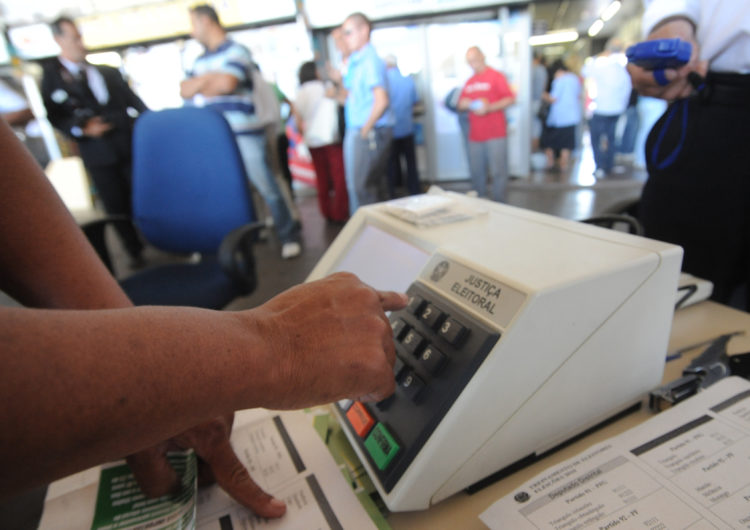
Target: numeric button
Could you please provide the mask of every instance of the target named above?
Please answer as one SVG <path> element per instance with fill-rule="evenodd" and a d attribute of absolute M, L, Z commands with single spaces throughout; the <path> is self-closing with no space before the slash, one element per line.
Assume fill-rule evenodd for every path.
<path fill-rule="evenodd" d="M 459 347 L 468 333 L 467 328 L 453 318 L 448 318 L 443 323 L 438 331 L 439 336 L 443 337 L 448 343 L 455 347 Z"/>
<path fill-rule="evenodd" d="M 436 307 L 432 304 L 428 303 L 422 311 L 420 317 L 430 328 L 435 329 L 444 317 L 445 315 Z"/>
<path fill-rule="evenodd" d="M 425 342 L 425 339 L 418 333 L 414 329 L 410 329 L 402 339 L 401 343 L 407 351 L 409 353 L 415 356 L 419 353 Z"/>
<path fill-rule="evenodd" d="M 419 295 L 412 295 L 409 299 L 408 303 L 405 309 L 410 313 L 415 315 L 419 314 L 419 312 L 422 308 L 425 302 L 424 298 Z"/>
<path fill-rule="evenodd" d="M 402 378 L 397 383 L 407 398 L 413 401 L 415 401 L 425 386 L 424 381 L 420 378 L 411 370 L 404 374 Z"/>
<path fill-rule="evenodd" d="M 419 361 L 424 368 L 431 374 L 435 375 L 440 371 L 448 359 L 446 355 L 432 345 L 428 345 L 419 356 Z"/>
<path fill-rule="evenodd" d="M 393 335 L 395 340 L 400 340 L 403 336 L 408 326 L 404 320 L 400 318 L 391 321 L 391 326 L 393 331 Z"/>

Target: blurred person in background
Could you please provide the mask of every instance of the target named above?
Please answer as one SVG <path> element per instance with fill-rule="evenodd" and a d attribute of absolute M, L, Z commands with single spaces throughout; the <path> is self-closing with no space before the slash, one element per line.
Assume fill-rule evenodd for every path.
<path fill-rule="evenodd" d="M 345 48 L 349 53 L 345 66 L 346 70 L 343 74 L 332 69 L 330 73 L 337 89 L 337 98 L 345 98 L 346 133 L 344 140 L 344 159 L 349 199 L 349 208 L 352 215 L 360 206 L 386 199 L 387 167 L 395 120 L 389 105 L 389 98 L 385 64 L 380 58 L 370 41 L 372 25 L 368 18 L 361 13 L 355 13 L 346 18 L 341 28 L 345 43 Z"/>
<path fill-rule="evenodd" d="M 547 91 L 548 83 L 548 72 L 543 58 L 540 54 L 535 53 L 532 60 L 531 81 L 532 117 L 532 153 L 537 151 L 540 146 L 540 140 L 544 124 L 542 120 L 538 115 L 544 101 L 543 94 Z"/>
<path fill-rule="evenodd" d="M 507 126 L 504 110 L 515 102 L 515 97 L 504 75 L 486 64 L 486 59 L 479 47 L 473 46 L 466 51 L 466 61 L 475 73 L 465 84 L 461 93 L 457 109 L 469 112 L 470 131 L 469 136 L 469 165 L 473 187 L 481 197 L 487 197 L 487 175 L 492 179 L 492 199 L 501 202 L 505 201 L 505 191 L 508 179 Z"/>
<path fill-rule="evenodd" d="M 595 104 L 593 115 L 589 123 L 592 147 L 596 164 L 595 177 L 604 178 L 613 172 L 616 149 L 616 127 L 620 116 L 624 114 L 629 104 L 632 86 L 626 67 L 627 61 L 623 53 L 623 46 L 620 41 L 612 39 L 607 43 L 605 51 L 598 56 L 589 60 L 584 66 L 582 73 L 585 78 L 589 95 Z"/>
<path fill-rule="evenodd" d="M 86 60 L 87 51 L 78 28 L 70 18 L 60 17 L 49 25 L 55 40 L 61 51 L 59 57 L 51 60 L 44 66 L 41 87 L 41 93 L 50 123 L 78 146 L 82 161 L 93 182 L 98 196 L 108 214 L 132 217 L 131 195 L 132 135 L 135 117 L 146 110 L 145 104 L 131 89 L 118 70 L 107 66 L 89 64 Z M 133 225 L 117 224 L 117 231 L 130 258 L 131 267 L 141 267 L 143 244 Z"/>
<path fill-rule="evenodd" d="M 632 88 L 627 108 L 623 116 L 624 122 L 623 132 L 617 141 L 615 162 L 633 162 L 635 157 L 634 154 L 638 132 L 640 128 L 640 116 L 638 110 L 638 91 Z"/>
<path fill-rule="evenodd" d="M 203 4 L 190 8 L 190 14 L 193 37 L 205 47 L 205 53 L 198 58 L 187 78 L 180 85 L 181 97 L 197 105 L 208 107 L 222 113 L 232 128 L 250 180 L 268 205 L 281 246 L 281 258 L 286 259 L 294 258 L 301 253 L 299 233 L 287 204 L 269 166 L 266 153 L 266 120 L 259 115 L 262 111 L 272 116 L 271 121 L 278 120 L 278 105 L 273 109 L 256 108 L 253 90 L 260 90 L 260 80 L 258 88 L 251 86 L 253 76 L 257 79 L 261 77 L 255 68 L 249 50 L 242 45 L 228 38 L 215 10 L 211 6 Z M 271 94 L 269 99 L 275 101 L 275 95 Z"/>
<path fill-rule="evenodd" d="M 543 95 L 544 99 L 550 103 L 550 109 L 541 138 L 541 146 L 544 150 L 547 160 L 547 169 L 555 169 L 556 160 L 559 156 L 558 168 L 562 171 L 568 170 L 570 163 L 571 153 L 576 144 L 576 128 L 582 119 L 582 89 L 579 77 L 570 71 L 562 60 L 557 60 L 551 65 L 552 79 L 550 92 Z"/>
<path fill-rule="evenodd" d="M 319 208 L 324 218 L 333 222 L 345 222 L 349 215 L 348 197 L 344 167 L 342 146 L 338 120 L 337 102 L 326 96 L 326 86 L 319 76 L 315 62 L 306 62 L 299 68 L 299 80 L 300 84 L 294 104 L 295 119 L 298 127 L 311 154 L 316 175 L 316 184 Z"/>
<path fill-rule="evenodd" d="M 388 54 L 385 59 L 391 108 L 395 118 L 388 171 L 388 193 L 390 198 L 396 198 L 396 188 L 403 184 L 402 158 L 406 165 L 406 188 L 409 195 L 414 195 L 421 192 L 416 160 L 414 114 L 420 110 L 419 100 L 414 81 L 410 76 L 404 76 L 399 70 L 396 57 Z"/>

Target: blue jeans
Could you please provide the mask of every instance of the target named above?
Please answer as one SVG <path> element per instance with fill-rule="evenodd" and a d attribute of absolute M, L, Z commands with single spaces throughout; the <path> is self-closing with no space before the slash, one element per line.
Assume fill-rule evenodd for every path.
<path fill-rule="evenodd" d="M 601 169 L 606 173 L 610 173 L 614 165 L 615 147 L 615 128 L 620 115 L 600 115 L 595 113 L 589 123 L 592 148 L 597 169 Z M 602 140 L 606 139 L 606 150 L 602 146 Z"/>
<path fill-rule="evenodd" d="M 621 138 L 617 147 L 617 153 L 630 154 L 634 152 L 636 140 L 640 123 L 640 119 L 637 106 L 633 105 L 628 107 L 624 115 L 625 119 L 625 126 Z"/>
<path fill-rule="evenodd" d="M 240 134 L 236 135 L 237 144 L 245 166 L 248 177 L 269 207 L 274 222 L 274 226 L 281 244 L 296 241 L 298 237 L 291 214 L 265 159 L 265 151 L 266 137 L 262 130 L 259 134 Z"/>
<path fill-rule="evenodd" d="M 506 138 L 495 138 L 481 142 L 469 141 L 469 167 L 473 187 L 481 198 L 487 196 L 486 184 L 488 171 L 492 182 L 492 199 L 499 202 L 505 202 L 505 191 L 509 175 Z"/>

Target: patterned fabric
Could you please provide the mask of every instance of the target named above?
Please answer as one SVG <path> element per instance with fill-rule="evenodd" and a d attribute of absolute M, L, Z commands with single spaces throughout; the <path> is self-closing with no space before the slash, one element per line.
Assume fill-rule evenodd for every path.
<path fill-rule="evenodd" d="M 244 132 L 256 132 L 262 126 L 257 117 L 253 100 L 253 92 L 250 80 L 250 72 L 253 65 L 252 56 L 249 50 L 240 44 L 228 39 L 214 51 L 207 51 L 197 59 L 189 76 L 193 77 L 212 72 L 219 72 L 229 74 L 237 78 L 239 82 L 233 94 L 211 97 L 198 95 L 193 98 L 192 103 L 197 106 L 205 106 L 222 112 L 235 133 L 240 134 Z"/>

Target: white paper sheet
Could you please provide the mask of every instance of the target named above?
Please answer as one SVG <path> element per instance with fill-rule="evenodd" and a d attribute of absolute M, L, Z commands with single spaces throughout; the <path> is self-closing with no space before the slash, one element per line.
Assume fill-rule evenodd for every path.
<path fill-rule="evenodd" d="M 375 525 L 360 503 L 312 425 L 313 417 L 302 412 L 287 412 L 279 413 L 256 409 L 237 413 L 231 441 L 235 450 L 257 483 L 268 492 L 287 502 L 287 512 L 282 518 L 274 520 L 260 519 L 234 501 L 217 486 L 199 489 L 197 499 L 197 529 L 272 529 L 301 528 L 312 529 L 341 528 L 374 529 Z M 91 528 L 101 468 L 94 468 L 53 483 L 49 489 L 39 530 L 69 528 L 74 529 Z"/>
<path fill-rule="evenodd" d="M 497 502 L 479 516 L 492 529 L 538 529 L 571 530 L 590 528 L 604 530 L 689 528 L 693 530 L 724 528 L 750 528 L 750 381 L 731 376 L 673 408 L 622 434 L 592 447 L 577 456 L 547 470 Z"/>

